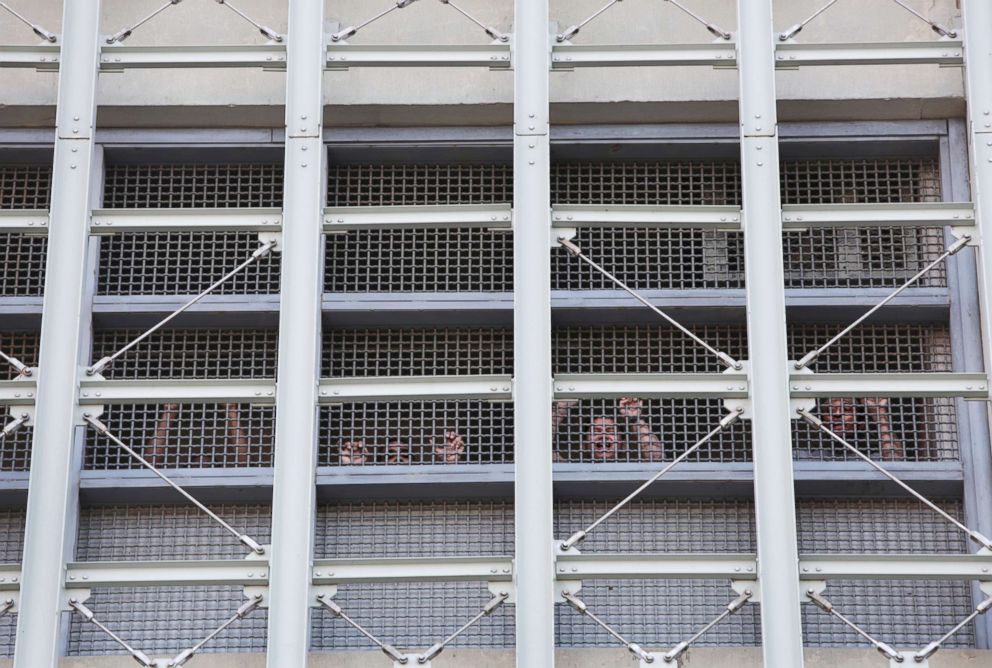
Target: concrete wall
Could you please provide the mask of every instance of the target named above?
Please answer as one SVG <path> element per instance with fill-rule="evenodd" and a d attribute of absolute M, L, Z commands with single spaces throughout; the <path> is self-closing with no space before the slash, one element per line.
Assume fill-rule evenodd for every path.
<path fill-rule="evenodd" d="M 709 648 L 691 649 L 679 664 L 685 668 L 761 668 L 760 650 L 753 648 L 731 649 Z M 806 651 L 806 668 L 886 668 L 888 661 L 872 650 L 817 649 Z M 631 668 L 637 664 L 625 650 L 558 650 L 556 658 L 556 668 Z M 432 663 L 435 668 L 514 668 L 513 653 L 506 651 L 448 650 Z M 309 663 L 310 668 L 390 668 L 392 662 L 381 653 L 375 652 L 312 653 Z M 992 665 L 992 651 L 943 650 L 930 659 L 930 668 L 985 668 Z M 205 654 L 197 655 L 188 665 L 192 668 L 265 668 L 265 657 L 260 654 Z M 62 659 L 60 668 L 132 668 L 135 664 L 131 657 L 83 657 Z M 0 668 L 11 668 L 11 661 L 0 661 Z"/>
<path fill-rule="evenodd" d="M 327 121 L 334 125 L 505 124 L 510 118 L 512 74 L 506 71 L 419 69 L 368 69 L 327 73 Z M 281 125 L 285 75 L 251 70 L 156 71 L 103 74 L 100 81 L 101 126 L 136 126 Z M 556 123 L 607 122 L 726 121 L 736 118 L 736 72 L 704 68 L 632 68 L 554 73 L 552 93 Z M 892 66 L 880 68 L 823 68 L 779 73 L 782 120 L 949 117 L 963 114 L 962 69 L 931 66 Z M 654 0 L 631 0 L 617 4 L 573 39 L 576 44 L 696 43 L 712 41 L 711 35 L 672 5 Z M 935 37 L 928 26 L 891 2 L 841 1 L 799 35 L 805 42 L 926 40 Z M 217 44 L 260 43 L 263 39 L 252 27 L 212 0 L 185 0 L 134 33 L 127 44 Z M 353 44 L 452 43 L 486 43 L 488 36 L 442 3 L 425 0 L 395 12 L 353 37 Z M 0 70 L 0 126 L 51 125 L 55 74 Z M 110 34 L 161 5 L 161 0 L 104 0 L 103 30 Z M 391 0 L 329 0 L 327 18 L 351 25 L 389 6 Z M 469 12 L 505 31 L 512 26 L 512 0 L 459 0 Z M 285 0 L 241 0 L 236 4 L 265 24 L 281 31 L 286 27 Z M 603 0 L 553 0 L 552 17 L 564 27 L 585 18 L 604 4 Z M 728 30 L 735 30 L 734 3 L 727 0 L 686 0 L 694 10 Z M 61 0 L 14 0 L 14 4 L 52 30 L 59 30 Z M 776 0 L 776 26 L 783 29 L 809 15 L 824 0 Z M 955 0 L 909 0 L 918 10 L 952 26 L 960 23 Z M 0 22 L 0 43 L 32 44 L 37 38 L 23 26 L 6 20 Z"/>

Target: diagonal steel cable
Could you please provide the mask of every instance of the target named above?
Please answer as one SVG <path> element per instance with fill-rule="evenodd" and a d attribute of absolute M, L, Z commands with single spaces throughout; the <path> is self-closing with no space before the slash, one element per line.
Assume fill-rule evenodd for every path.
<path fill-rule="evenodd" d="M 442 653 L 446 646 L 456 639 L 461 634 L 484 617 L 489 616 L 503 605 L 509 597 L 509 593 L 501 592 L 487 603 L 481 611 L 457 630 L 440 642 L 434 645 L 417 658 L 417 663 L 422 665 L 428 663 Z"/>
<path fill-rule="evenodd" d="M 29 421 L 29 415 L 26 413 L 22 413 L 12 421 L 5 425 L 1 431 L 0 429 L 0 442 L 3 442 L 9 436 L 18 430 L 18 429 Z"/>
<path fill-rule="evenodd" d="M 5 2 L 0 1 L 0 8 L 5 10 L 31 29 L 37 36 L 51 43 L 57 42 L 57 35 L 46 29 L 38 23 L 34 23 L 16 11 Z"/>
<path fill-rule="evenodd" d="M 503 42 L 509 42 L 509 35 L 501 32 L 495 28 L 487 25 L 469 13 L 459 6 L 449 0 L 440 0 L 441 3 L 451 7 L 482 29 L 488 35 L 494 39 Z"/>
<path fill-rule="evenodd" d="M 830 0 L 829 2 L 817 10 L 806 19 L 792 26 L 779 34 L 778 39 L 781 41 L 786 41 L 792 38 L 804 29 L 806 25 L 813 21 L 827 10 L 838 2 L 838 0 Z"/>
<path fill-rule="evenodd" d="M 581 615 L 587 616 L 622 644 L 626 649 L 637 657 L 642 661 L 649 664 L 654 663 L 655 657 L 648 653 L 637 644 L 629 641 L 617 631 L 591 611 L 589 609 L 586 603 L 579 599 L 573 594 L 567 591 L 562 593 L 562 596 L 569 605 Z"/>
<path fill-rule="evenodd" d="M 277 32 L 260 23 L 246 14 L 241 10 L 231 4 L 226 0 L 214 0 L 219 4 L 223 5 L 229 9 L 247 22 L 254 26 L 261 34 L 272 41 L 279 42 L 283 42 L 283 36 Z"/>
<path fill-rule="evenodd" d="M 106 44 L 112 44 L 122 42 L 132 35 L 133 31 L 145 24 L 172 6 L 180 4 L 183 0 L 169 0 L 169 1 L 133 24 L 120 30 L 112 35 L 106 38 Z"/>
<path fill-rule="evenodd" d="M 260 544 L 246 534 L 240 532 L 190 494 L 182 487 L 160 471 L 137 452 L 114 435 L 104 423 L 89 414 L 84 414 L 83 420 L 92 426 L 100 433 L 126 452 L 142 465 L 182 495 L 225 529 L 256 554 L 264 554 L 265 550 Z"/>
<path fill-rule="evenodd" d="M 569 40 L 581 31 L 581 29 L 604 13 L 616 4 L 623 0 L 611 0 L 610 2 L 582 21 L 569 27 L 560 33 L 556 35 L 556 42 L 562 42 Z"/>
<path fill-rule="evenodd" d="M 236 612 L 194 646 L 181 652 L 168 663 L 169 668 L 177 668 L 184 665 L 202 648 L 230 626 L 236 622 L 246 617 L 257 609 L 261 604 L 263 600 L 263 596 L 259 594 L 252 597 L 238 608 Z"/>
<path fill-rule="evenodd" d="M 728 41 L 732 39 L 732 34 L 724 30 L 715 24 L 696 14 L 676 0 L 662 0 L 670 3 L 678 8 L 704 26 L 710 33 L 719 38 Z"/>
<path fill-rule="evenodd" d="M 927 23 L 934 32 L 944 37 L 955 38 L 958 36 L 956 31 L 946 27 L 928 18 L 921 13 L 906 4 L 901 0 L 891 0 L 921 20 Z M 819 9 L 806 19 L 792 26 L 779 34 L 779 41 L 787 41 L 804 29 L 806 25 L 818 17 L 839 1 L 837 0 L 830 0 L 828 3 Z"/>
<path fill-rule="evenodd" d="M 86 369 L 87 375 L 94 375 L 100 373 L 115 360 L 132 348 L 207 296 L 235 275 L 259 259 L 268 255 L 272 249 L 276 246 L 276 242 L 268 242 L 254 251 L 250 257 L 231 270 L 189 301 L 123 347 L 114 353 L 101 359 Z"/>
<path fill-rule="evenodd" d="M 740 419 L 744 408 L 739 408 L 734 412 L 730 413 L 720 420 L 716 427 L 687 449 L 666 466 L 583 530 L 577 531 L 560 545 L 562 551 L 567 551 L 586 538 L 588 534 L 630 502 L 651 485 L 669 472 L 693 453 L 720 433 Z"/>
<path fill-rule="evenodd" d="M 354 35 L 362 29 L 386 16 L 394 11 L 406 8 L 418 0 L 396 0 L 393 6 L 371 17 L 356 25 L 347 27 L 330 36 L 331 41 L 336 42 L 343 40 Z"/>
<path fill-rule="evenodd" d="M 12 611 L 15 605 L 15 602 L 13 598 L 5 598 L 0 604 L 0 617 L 5 616 L 8 612 Z"/>
<path fill-rule="evenodd" d="M 992 595 L 977 605 L 976 607 L 968 616 L 937 640 L 931 643 L 919 651 L 914 656 L 914 661 L 921 663 L 937 652 L 947 640 L 979 616 L 988 612 L 992 607 Z"/>
<path fill-rule="evenodd" d="M 622 281 L 585 255 L 582 249 L 569 240 L 560 236 L 557 241 L 573 256 L 578 258 L 593 268 L 645 306 L 651 310 L 716 357 L 727 367 L 737 370 L 743 369 L 743 363 L 733 358 L 728 354 L 718 350 L 709 344 L 627 285 Z"/>
<path fill-rule="evenodd" d="M 316 598 L 318 602 L 333 615 L 340 618 L 358 631 L 376 645 L 388 656 L 395 662 L 404 665 L 409 664 L 409 657 L 403 654 L 391 645 L 382 641 L 346 614 L 341 607 L 328 596 L 324 594 L 318 594 Z"/>
<path fill-rule="evenodd" d="M 94 612 L 82 603 L 74 599 L 69 599 L 68 603 L 69 607 L 79 614 L 83 620 L 92 624 L 102 631 L 123 648 L 141 665 L 147 668 L 154 668 L 155 662 L 143 652 L 133 647 L 96 618 Z"/>
<path fill-rule="evenodd" d="M 26 365 L 16 358 L 6 354 L 2 351 L 0 351 L 0 359 L 5 362 L 17 371 L 19 375 L 31 377 L 31 369 Z"/>
<path fill-rule="evenodd" d="M 972 540 L 986 548 L 992 550 L 992 541 L 980 533 L 971 529 L 962 523 L 876 462 L 829 428 L 818 418 L 810 413 L 805 409 L 798 409 L 797 413 L 810 424 L 824 433 L 871 466 L 916 498 L 921 502 L 967 535 Z"/>
<path fill-rule="evenodd" d="M 902 293 L 939 264 L 949 257 L 954 255 L 966 246 L 971 239 L 969 235 L 964 235 L 960 239 L 950 246 L 940 255 L 908 280 L 888 295 L 878 303 L 820 347 L 807 353 L 804 357 L 793 364 L 796 369 L 802 369 L 814 361 L 826 350 L 861 324 L 871 316 Z"/>
<path fill-rule="evenodd" d="M 663 660 L 667 663 L 671 663 L 677 659 L 694 643 L 725 618 L 735 613 L 745 606 L 753 596 L 752 590 L 744 590 L 739 596 L 729 603 L 721 613 L 689 638 L 679 643 L 663 656 Z"/>
<path fill-rule="evenodd" d="M 886 643 L 873 637 L 869 633 L 842 614 L 838 612 L 830 601 L 814 590 L 807 590 L 806 595 L 817 607 L 836 617 L 842 622 L 864 638 L 875 647 L 878 651 L 889 659 L 899 663 L 904 661 L 902 655 Z"/>

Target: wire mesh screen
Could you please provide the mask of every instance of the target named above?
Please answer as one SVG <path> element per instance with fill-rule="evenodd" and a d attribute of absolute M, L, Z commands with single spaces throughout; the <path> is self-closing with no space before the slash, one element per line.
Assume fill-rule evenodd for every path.
<path fill-rule="evenodd" d="M 513 507 L 510 503 L 495 501 L 473 501 L 397 502 L 393 501 L 338 504 L 318 507 L 316 527 L 316 559 L 353 558 L 357 555 L 391 557 L 474 556 L 507 556 L 513 554 Z M 354 619 L 398 647 L 424 649 L 448 635 L 480 611 L 492 597 L 483 583 L 442 583 L 366 584 L 339 587 L 335 601 Z M 513 606 L 504 606 L 456 639 L 455 647 L 508 647 L 514 645 Z M 325 613 L 318 611 L 312 615 L 312 641 L 314 650 L 370 649 L 368 642 L 353 629 Z"/>
<path fill-rule="evenodd" d="M 695 399 L 646 399 L 628 397 L 620 399 L 594 399 L 555 402 L 551 408 L 556 461 L 566 462 L 602 462 L 669 461 L 711 430 L 726 413 L 721 400 Z M 818 413 L 837 432 L 875 459 L 914 461 L 952 460 L 958 458 L 958 438 L 954 400 L 943 398 L 895 398 L 832 398 L 819 402 Z M 716 373 L 723 370 L 718 360 L 675 329 L 657 326 L 571 326 L 553 330 L 553 367 L 555 373 Z M 814 366 L 818 373 L 845 372 L 926 372 L 952 370 L 949 331 L 943 325 L 881 324 L 860 327 L 829 349 Z M 694 454 L 689 460 L 716 462 L 747 461 L 750 457 L 750 422 L 743 422 L 723 432 Z M 856 458 L 823 434 L 798 421 L 792 421 L 795 457 L 804 460 L 844 460 Z M 798 359 L 830 338 L 841 326 L 796 323 L 788 328 L 790 358 Z M 746 358 L 746 334 L 742 326 L 706 326 L 693 329 L 700 337 L 736 358 Z"/>
<path fill-rule="evenodd" d="M 160 330 L 114 362 L 101 374 L 110 379 L 177 379 L 181 378 L 246 379 L 275 378 L 278 335 L 276 330 L 181 329 L 177 330 Z M 98 360 L 119 350 L 142 334 L 144 330 L 105 330 L 94 333 L 93 360 Z"/>
<path fill-rule="evenodd" d="M 428 328 L 424 329 L 339 329 L 324 331 L 322 375 L 328 377 L 498 375 L 512 374 L 513 344 L 511 330 L 490 328 Z"/>
<path fill-rule="evenodd" d="M 513 178 L 512 165 L 506 164 L 337 164 L 328 166 L 328 206 L 430 205 L 511 203 L 513 199 Z"/>
<path fill-rule="evenodd" d="M 913 501 L 891 500 L 819 500 L 800 503 L 798 510 L 800 552 L 863 553 L 962 553 L 967 551 L 963 535 L 948 523 Z M 973 605 L 970 583 L 954 581 L 861 581 L 829 581 L 825 594 L 839 611 L 867 630 L 895 647 L 921 647 L 941 636 L 971 612 Z M 806 640 L 809 644 L 823 646 L 864 646 L 863 640 L 834 618 L 808 604 L 802 610 Z M 975 647 L 975 627 L 971 623 L 948 641 L 946 647 Z M 962 519 L 962 507 L 958 501 L 944 500 L 939 504 L 958 519 Z"/>
<path fill-rule="evenodd" d="M 433 401 L 371 402 L 338 404 L 322 407 L 320 413 L 320 444 L 317 461 L 323 466 L 408 465 L 427 464 L 447 465 L 507 463 L 513 461 L 513 402 L 493 402 L 481 400 L 437 400 Z"/>
<path fill-rule="evenodd" d="M 227 559 L 244 557 L 245 548 L 199 510 L 189 506 L 102 506 L 82 509 L 78 534 L 77 557 L 79 561 Z M 231 615 L 244 600 L 243 589 L 237 586 L 207 586 L 203 587 L 127 587 L 95 589 L 87 604 L 101 621 L 132 644 L 150 655 L 171 656 L 196 643 Z M 260 652 L 265 650 L 267 612 L 261 608 L 235 624 L 203 648 L 203 652 Z M 270 539 L 270 507 L 251 505 L 219 505 L 211 508 L 224 519 L 265 545 Z M 101 631 L 73 616 L 69 639 L 69 655 L 106 655 L 123 653 L 120 647 Z"/>
<path fill-rule="evenodd" d="M 30 466 L 31 444 L 34 431 L 29 423 L 0 440 L 0 472 L 28 471 Z M 36 331 L 0 331 L 0 350 L 30 367 L 37 367 L 39 358 L 40 334 Z M 0 380 L 13 380 L 18 376 L 17 372 L 5 363 L 1 363 Z M 0 427 L 15 419 L 8 409 L 4 408 L 0 410 Z"/>
<path fill-rule="evenodd" d="M 159 468 L 236 468 L 273 466 L 274 412 L 273 406 L 255 406 L 243 404 L 168 404 L 108 405 L 101 419 L 114 435 L 133 449 L 151 464 Z M 91 429 L 87 431 L 84 468 L 95 470 L 141 469 L 141 464 L 125 451 L 104 436 Z"/>
<path fill-rule="evenodd" d="M 257 235 L 249 232 L 156 232 L 119 234 L 105 237 L 101 240 L 97 291 L 102 295 L 188 295 L 199 293 L 250 257 L 261 245 Z M 280 253 L 270 253 L 235 275 L 210 294 L 217 295 L 239 295 L 279 292 Z"/>
<path fill-rule="evenodd" d="M 743 247 L 741 234 L 684 229 L 580 227 L 575 242 L 630 286 L 641 289 L 743 288 Z M 787 233 L 784 239 L 786 287 L 883 287 L 901 284 L 944 250 L 942 229 L 845 228 Z M 740 205 L 740 166 L 733 162 L 695 162 L 647 163 L 565 163 L 554 166 L 552 177 L 553 202 L 565 204 Z M 941 200 L 939 168 L 936 161 L 917 159 L 784 161 L 782 165 L 782 197 L 785 204 L 925 202 Z M 553 253 L 553 286 L 557 289 L 613 289 L 612 282 L 558 249 Z M 920 286 L 946 286 L 943 266 L 927 274 Z"/>
<path fill-rule="evenodd" d="M 108 208 L 219 208 L 282 207 L 283 165 L 260 163 L 233 163 L 229 164 L 181 164 L 107 165 L 104 176 L 104 206 Z"/>
<path fill-rule="evenodd" d="M 0 233 L 0 266 L 4 267 L 0 279 L 0 297 L 14 297 L 39 296 L 43 293 L 47 247 L 47 237 L 12 233 Z"/>
<path fill-rule="evenodd" d="M 17 508 L 1 508 L 0 513 L 0 563 L 21 563 L 24 541 L 25 515 L 24 510 Z M 8 613 L 0 618 L 0 657 L 13 657 L 17 619 L 16 614 Z"/>
<path fill-rule="evenodd" d="M 51 191 L 52 168 L 50 165 L 10 164 L 0 165 L 0 210 L 48 210 Z"/>

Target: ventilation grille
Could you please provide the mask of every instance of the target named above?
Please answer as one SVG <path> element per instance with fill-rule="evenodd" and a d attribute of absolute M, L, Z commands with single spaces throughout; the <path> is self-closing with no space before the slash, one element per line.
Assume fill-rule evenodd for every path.
<path fill-rule="evenodd" d="M 50 202 L 52 170 L 51 165 L 0 165 L 0 210 L 47 210 Z"/>
<path fill-rule="evenodd" d="M 160 405 L 108 406 L 101 419 L 115 436 L 132 448 L 153 465 L 160 468 L 223 468 L 268 467 L 273 465 L 274 408 L 270 406 L 253 406 L 242 404 L 158 404 Z M 86 451 L 84 465 L 86 469 L 100 470 L 141 469 L 141 465 L 125 451 L 92 429 L 87 431 Z"/>
<path fill-rule="evenodd" d="M 0 510 L 0 563 L 21 563 L 24 542 L 25 512 L 20 509 L 5 508 Z M 8 658 L 13 656 L 17 621 L 17 615 L 9 613 L 0 618 L 0 657 Z"/>
<path fill-rule="evenodd" d="M 433 329 L 387 329 L 331 330 L 324 333 L 322 375 L 326 377 L 500 375 L 512 375 L 513 343 L 511 330 L 505 329 Z"/>
<path fill-rule="evenodd" d="M 283 170 L 280 164 L 237 163 L 233 164 L 110 165 L 105 168 L 104 206 L 108 208 L 223 208 L 282 207 Z"/>
<path fill-rule="evenodd" d="M 39 296 L 43 293 L 47 247 L 47 237 L 10 233 L 0 233 L 0 267 L 4 267 L 0 277 L 0 297 L 16 297 Z"/>
<path fill-rule="evenodd" d="M 513 171 L 511 165 L 493 164 L 467 164 L 357 165 L 331 165 L 328 169 L 328 206 L 433 205 L 507 203 L 512 202 Z"/>
<path fill-rule="evenodd" d="M 741 201 L 741 177 L 738 161 L 673 161 L 669 162 L 625 162 L 561 163 L 553 165 L 551 171 L 552 202 L 556 204 L 637 204 L 672 205 L 739 205 Z"/>
<path fill-rule="evenodd" d="M 109 379 L 170 379 L 193 378 L 230 379 L 256 379 L 275 378 L 278 335 L 277 330 L 235 330 L 198 329 L 194 330 L 162 330 L 154 334 L 117 360 L 102 373 Z M 94 337 L 93 360 L 98 360 L 119 350 L 142 334 L 144 330 L 113 330 L 97 332 Z"/>
<path fill-rule="evenodd" d="M 166 232 L 162 233 L 137 233 L 108 236 L 101 240 L 98 291 L 102 295 L 189 295 L 199 293 L 250 257 L 261 245 L 256 234 L 245 232 Z M 280 253 L 270 253 L 242 270 L 210 294 L 217 295 L 237 295 L 279 292 Z"/>
<path fill-rule="evenodd" d="M 372 402 L 333 405 L 321 408 L 319 463 L 323 466 L 446 464 L 481 464 L 508 463 L 513 461 L 513 406 L 511 402 L 489 402 L 476 400 Z"/>

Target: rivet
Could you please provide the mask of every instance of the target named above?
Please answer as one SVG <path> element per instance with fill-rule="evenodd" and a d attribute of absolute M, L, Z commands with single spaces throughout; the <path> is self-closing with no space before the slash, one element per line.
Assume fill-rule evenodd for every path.
<path fill-rule="evenodd" d="M 570 570 L 574 573 L 578 571 L 577 567 L 574 567 Z"/>
<path fill-rule="evenodd" d="M 535 113 L 534 115 L 533 113 L 528 115 L 529 118 L 535 118 Z"/>
<path fill-rule="evenodd" d="M 491 574 L 496 574 L 498 571 L 499 570 L 495 568 L 493 568 L 489 570 Z"/>
<path fill-rule="evenodd" d="M 489 389 L 494 392 L 498 391 L 498 387 L 494 386 L 493 386 Z"/>
<path fill-rule="evenodd" d="M 757 161 L 757 166 L 763 166 L 764 163 L 759 161 L 758 163 Z"/>
<path fill-rule="evenodd" d="M 569 389 L 569 391 L 574 391 L 574 386 L 571 386 L 567 389 Z"/>
<path fill-rule="evenodd" d="M 71 169 L 76 169 L 77 167 L 77 165 L 75 164 L 70 165 Z"/>
<path fill-rule="evenodd" d="M 810 386 L 805 386 L 805 388 L 808 392 L 811 388 Z"/>
<path fill-rule="evenodd" d="M 529 165 L 535 165 L 535 161 L 529 161 Z"/>
<path fill-rule="evenodd" d="M 74 116 L 73 119 L 75 121 L 79 121 L 80 119 L 81 118 L 77 115 L 78 116 Z"/>
<path fill-rule="evenodd" d="M 535 128 L 535 126 L 533 125 L 529 125 L 528 128 L 530 130 L 534 130 Z"/>
<path fill-rule="evenodd" d="M 510 389 L 510 387 L 509 386 L 505 386 L 501 389 L 503 389 L 503 391 L 509 391 Z"/>
<path fill-rule="evenodd" d="M 252 572 L 248 572 L 247 575 L 247 577 L 252 578 L 254 577 L 254 573 Z"/>

